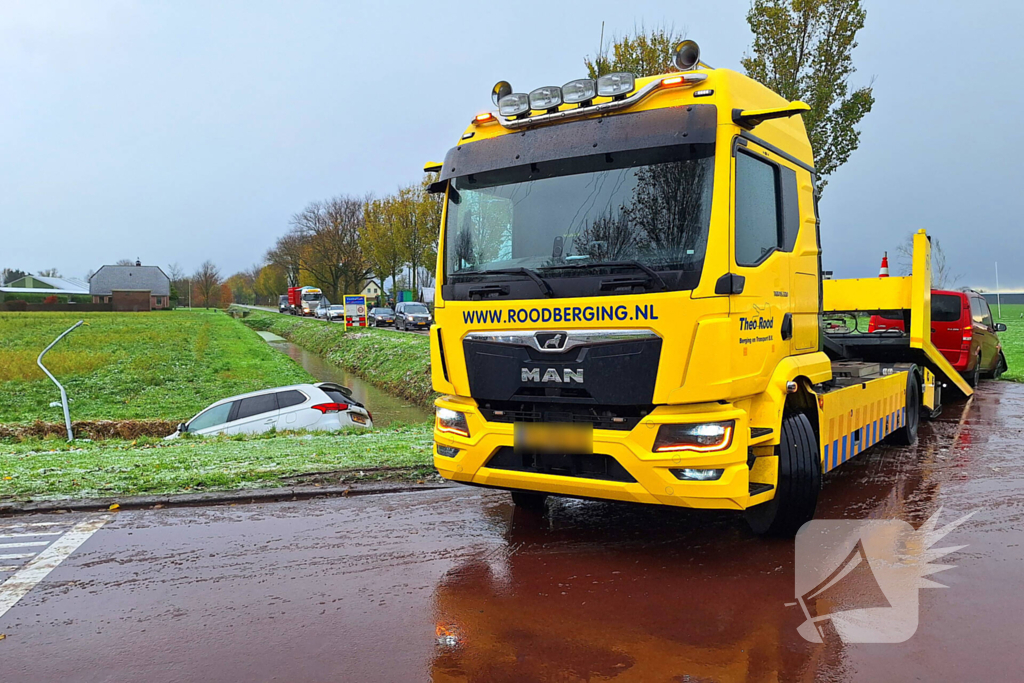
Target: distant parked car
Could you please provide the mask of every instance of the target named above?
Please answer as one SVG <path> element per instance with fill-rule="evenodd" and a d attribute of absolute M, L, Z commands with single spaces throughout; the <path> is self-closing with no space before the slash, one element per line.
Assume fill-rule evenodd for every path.
<path fill-rule="evenodd" d="M 972 290 L 958 291 L 933 290 L 931 294 L 931 337 L 934 345 L 971 386 L 976 386 L 980 377 L 998 378 L 1008 367 L 997 333 L 1007 331 L 1004 323 L 994 323 L 987 301 L 981 294 Z M 868 333 L 894 331 L 905 332 L 905 324 L 902 314 L 892 313 L 870 316 Z"/>
<path fill-rule="evenodd" d="M 345 317 L 345 305 L 331 305 L 326 310 L 323 317 L 329 321 L 333 321 L 340 320 L 344 323 Z"/>
<path fill-rule="evenodd" d="M 399 302 L 395 308 L 396 322 L 396 328 L 401 330 L 418 329 L 423 329 L 430 326 L 432 319 L 431 314 L 424 304 L 417 302 Z"/>
<path fill-rule="evenodd" d="M 392 308 L 374 307 L 368 312 L 367 325 L 378 327 L 388 325 L 395 326 L 395 312 Z"/>
<path fill-rule="evenodd" d="M 288 299 L 288 294 L 279 296 L 279 312 L 284 313 L 290 311 L 290 307 Z"/>
<path fill-rule="evenodd" d="M 177 431 L 166 438 L 174 439 L 185 433 L 203 436 L 219 434 L 255 434 L 269 431 L 275 428 L 279 431 L 290 430 L 335 431 L 349 427 L 361 427 L 372 428 L 372 415 L 362 404 L 353 398 L 349 389 L 341 385 L 325 382 L 316 384 L 302 384 L 263 390 L 224 399 L 213 404 L 187 422 L 179 425 Z"/>

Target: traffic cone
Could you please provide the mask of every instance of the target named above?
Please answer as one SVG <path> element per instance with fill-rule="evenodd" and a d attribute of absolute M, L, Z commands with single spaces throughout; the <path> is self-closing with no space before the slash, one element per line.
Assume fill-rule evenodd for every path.
<path fill-rule="evenodd" d="M 881 278 L 889 277 L 889 265 L 887 256 L 887 252 L 884 252 L 880 267 L 879 276 Z"/>

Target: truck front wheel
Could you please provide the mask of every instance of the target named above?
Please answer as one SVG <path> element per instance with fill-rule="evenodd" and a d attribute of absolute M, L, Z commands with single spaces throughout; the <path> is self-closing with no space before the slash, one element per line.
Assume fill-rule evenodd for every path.
<path fill-rule="evenodd" d="M 543 512 L 548 495 L 543 493 L 514 490 L 510 492 L 514 504 L 518 507 L 534 512 Z"/>
<path fill-rule="evenodd" d="M 813 518 L 821 485 L 821 461 L 814 431 L 806 415 L 802 413 L 792 413 L 785 416 L 782 423 L 781 440 L 779 448 L 779 468 L 776 494 L 772 500 L 746 510 L 746 520 L 755 534 L 792 537 L 804 523 Z"/>

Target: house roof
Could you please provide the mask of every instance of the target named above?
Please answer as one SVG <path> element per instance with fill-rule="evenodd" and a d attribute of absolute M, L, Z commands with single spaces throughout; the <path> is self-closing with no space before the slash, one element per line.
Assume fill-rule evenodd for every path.
<path fill-rule="evenodd" d="M 111 295 L 113 290 L 149 290 L 153 296 L 170 296 L 170 281 L 167 275 L 157 266 L 126 266 L 104 265 L 89 279 L 89 294 L 102 296 Z"/>
<path fill-rule="evenodd" d="M 83 280 L 76 278 L 68 278 L 30 275 L 19 279 L 7 284 L 5 288 L 18 289 L 28 289 L 23 286 L 18 284 L 30 279 L 36 282 L 46 285 L 46 287 L 36 287 L 33 289 L 44 290 L 61 290 L 60 293 L 89 294 L 89 284 Z"/>

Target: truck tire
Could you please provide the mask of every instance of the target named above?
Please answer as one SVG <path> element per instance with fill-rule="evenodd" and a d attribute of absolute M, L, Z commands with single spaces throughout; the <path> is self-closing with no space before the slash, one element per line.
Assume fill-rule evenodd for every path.
<path fill-rule="evenodd" d="M 814 431 L 806 415 L 802 413 L 790 413 L 783 418 L 779 451 L 779 465 L 778 484 L 775 497 L 771 500 L 746 510 L 745 517 L 754 534 L 787 537 L 792 537 L 804 523 L 813 518 L 820 489 L 822 476 L 820 453 Z"/>
<path fill-rule="evenodd" d="M 904 425 L 893 432 L 886 438 L 889 443 L 904 446 L 910 446 L 915 444 L 917 440 L 921 401 L 920 389 L 915 372 L 908 372 L 906 395 L 905 416 Z"/>
<path fill-rule="evenodd" d="M 545 504 L 549 494 L 525 491 L 514 490 L 510 492 L 513 502 L 517 507 L 534 512 L 543 512 L 545 508 Z"/>

